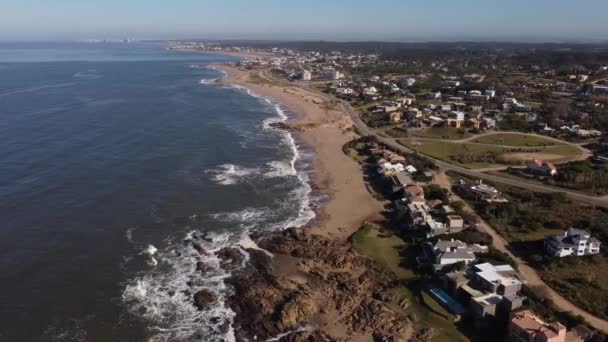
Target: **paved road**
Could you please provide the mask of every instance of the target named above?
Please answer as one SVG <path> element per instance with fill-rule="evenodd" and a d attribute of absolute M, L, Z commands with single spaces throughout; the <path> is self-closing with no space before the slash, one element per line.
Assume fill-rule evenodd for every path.
<path fill-rule="evenodd" d="M 564 192 L 570 199 L 605 208 L 608 208 L 608 198 L 604 197 L 595 197 L 579 193 L 544 185 L 536 184 L 520 180 L 505 178 L 488 174 L 454 165 L 425 155 L 425 157 L 433 161 L 442 171 L 454 171 L 470 177 L 478 178 L 496 183 L 532 190 L 538 192 L 544 192 L 548 193 L 557 192 Z M 359 117 L 359 116 L 349 103 L 341 100 L 341 103 L 347 112 L 351 117 L 355 126 L 361 135 L 373 136 L 381 142 L 400 152 L 407 153 L 416 153 L 416 151 L 400 144 L 392 138 L 387 138 L 380 136 L 369 128 Z"/>
<path fill-rule="evenodd" d="M 543 291 L 545 297 L 551 299 L 556 306 L 560 309 L 583 317 L 589 325 L 603 332 L 608 334 L 608 322 L 586 311 L 581 309 L 549 287 L 540 277 L 536 271 L 523 260 L 512 253 L 508 248 L 508 242 L 480 217 L 478 228 L 492 236 L 494 247 L 510 256 L 516 263 L 520 272 L 528 282 L 528 285 Z M 442 186 L 446 182 L 445 171 L 455 171 L 473 177 L 541 192 L 554 192 L 559 191 L 564 192 L 572 199 L 608 208 L 608 201 L 604 198 L 598 198 L 544 186 L 489 175 L 457 166 L 426 156 L 438 165 L 440 177 L 436 179 Z M 415 153 L 417 152 L 400 144 L 393 139 L 380 136 L 366 125 L 348 102 L 340 100 L 342 105 L 352 118 L 353 123 L 360 135 L 373 136 L 381 142 L 399 151 L 406 153 Z M 314 89 L 306 88 L 311 92 L 326 98 L 328 95 Z M 473 208 L 467 208 L 474 213 Z"/>

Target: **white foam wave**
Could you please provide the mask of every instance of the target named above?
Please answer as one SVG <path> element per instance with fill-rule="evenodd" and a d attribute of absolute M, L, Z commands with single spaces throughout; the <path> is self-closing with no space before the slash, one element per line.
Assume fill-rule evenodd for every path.
<path fill-rule="evenodd" d="M 269 252 L 259 248 L 249 236 L 249 230 L 254 227 L 263 227 L 270 230 L 301 226 L 313 219 L 315 215 L 310 206 L 310 197 L 311 189 L 307 173 L 296 169 L 297 160 L 302 157 L 294 139 L 289 132 L 279 131 L 283 140 L 291 149 L 291 157 L 287 160 L 270 162 L 263 168 L 247 168 L 232 164 L 225 164 L 209 171 L 214 181 L 223 185 L 232 185 L 245 180 L 249 177 L 262 176 L 266 178 L 285 177 L 297 177 L 301 185 L 291 192 L 285 205 L 297 209 L 297 214 L 291 215 L 285 220 L 278 217 L 276 208 L 247 208 L 237 212 L 210 214 L 212 218 L 237 225 L 242 229 L 237 235 L 229 233 L 204 235 L 197 231 L 190 231 L 183 240 L 167 242 L 168 247 L 161 250 L 146 249 L 147 253 L 155 257 L 158 266 L 132 280 L 125 288 L 122 298 L 132 313 L 152 322 L 154 336 L 150 341 L 174 341 L 192 340 L 215 341 L 236 341 L 232 324 L 235 313 L 225 304 L 232 291 L 223 281 L 231 274 L 221 269 L 221 261 L 214 253 L 225 247 L 238 247 L 244 257 L 243 268 L 250 259 L 245 250 L 251 248 L 261 250 L 271 256 Z M 193 295 L 200 289 L 211 290 L 217 297 L 217 304 L 203 311 L 197 309 L 193 302 Z M 276 122 L 289 120 L 286 113 L 269 99 L 257 95 L 245 87 L 231 86 L 245 91 L 250 95 L 260 99 L 275 107 L 276 117 L 270 118 Z M 313 328 L 303 327 L 297 330 L 282 334 L 269 341 L 277 341 L 290 334 Z M 225 321 L 230 325 L 226 334 L 220 332 Z M 269 121 L 265 121 L 265 129 L 273 129 L 266 125 Z M 202 264 L 205 269 L 204 273 L 199 270 Z"/>
<path fill-rule="evenodd" d="M 132 280 L 123 291 L 122 298 L 131 313 L 149 321 L 151 326 L 150 330 L 153 335 L 151 341 L 173 341 L 198 340 L 211 341 L 218 340 L 235 341 L 234 332 L 231 326 L 234 312 L 224 304 L 231 291 L 223 281 L 231 274 L 222 269 L 220 259 L 214 254 L 221 249 L 233 246 L 237 241 L 228 234 L 214 234 L 204 235 L 197 231 L 191 231 L 181 240 L 169 241 L 166 249 L 154 251 L 158 258 L 158 267 Z M 199 310 L 194 304 L 194 294 L 203 289 L 210 291 L 217 297 L 217 303 L 204 310 Z M 229 326 L 227 334 L 222 334 L 222 326 L 227 323 Z M 248 255 L 243 252 L 244 258 L 248 260 Z M 150 247 L 147 252 L 153 251 Z"/>
<path fill-rule="evenodd" d="M 216 220 L 224 222 L 233 223 L 255 223 L 267 221 L 269 219 L 273 212 L 270 208 L 247 208 L 240 211 L 234 212 L 230 212 L 218 213 L 210 214 L 209 216 Z"/>
<path fill-rule="evenodd" d="M 30 93 L 48 89 L 59 88 L 69 87 L 74 85 L 77 83 L 69 82 L 63 82 L 65 83 L 60 83 L 44 85 L 37 86 L 25 88 L 16 89 L 7 91 L 8 92 L 0 93 L 0 97 L 4 97 L 14 95 L 25 93 Z"/>
<path fill-rule="evenodd" d="M 243 180 L 248 176 L 258 174 L 260 170 L 256 168 L 248 168 L 232 164 L 224 164 L 219 166 L 215 169 L 206 172 L 212 174 L 211 180 L 219 184 L 224 185 L 233 185 L 238 183 Z"/>
<path fill-rule="evenodd" d="M 103 78 L 103 75 L 98 72 L 97 70 L 92 69 L 86 71 L 78 72 L 73 75 L 73 78 L 89 80 L 91 80 Z"/>

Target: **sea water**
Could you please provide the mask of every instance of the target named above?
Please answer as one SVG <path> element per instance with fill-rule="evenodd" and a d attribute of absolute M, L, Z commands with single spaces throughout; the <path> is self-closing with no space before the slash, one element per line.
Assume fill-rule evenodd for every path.
<path fill-rule="evenodd" d="M 288 120 L 290 116 L 276 103 L 245 88 L 215 83 L 223 74 L 208 65 L 235 61 L 234 57 L 169 51 L 156 44 L 0 44 L 0 219 L 0 341 L 209 341 L 235 338 L 231 325 L 234 313 L 223 303 L 232 291 L 223 281 L 231 274 L 223 270 L 214 253 L 224 247 L 237 247 L 247 263 L 246 248 L 255 247 L 247 234 L 254 230 L 271 231 L 304 224 L 313 218 L 308 181 L 312 151 L 299 143 L 289 133 L 271 128 L 269 123 Z M 219 301 L 207 310 L 197 310 L 192 295 L 202 289 L 212 291 Z M 195 270 L 200 261 L 207 266 L 205 273 Z"/>

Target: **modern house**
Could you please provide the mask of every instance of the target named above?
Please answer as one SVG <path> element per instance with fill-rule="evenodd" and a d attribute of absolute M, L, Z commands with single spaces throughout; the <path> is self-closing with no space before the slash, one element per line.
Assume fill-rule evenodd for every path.
<path fill-rule="evenodd" d="M 463 303 L 468 303 L 468 307 L 475 317 L 480 318 L 491 316 L 496 316 L 498 311 L 507 313 L 522 307 L 525 297 L 518 295 L 525 281 L 510 265 L 503 265 L 495 266 L 489 263 L 482 264 L 472 265 L 465 271 L 453 272 L 445 275 L 443 278 L 445 282 L 446 289 Z"/>
<path fill-rule="evenodd" d="M 558 257 L 591 255 L 598 254 L 600 251 L 601 242 L 597 239 L 591 236 L 587 231 L 574 228 L 570 228 L 561 235 L 557 235 L 547 236 L 544 241 L 544 246 L 547 253 L 552 256 Z"/>
<path fill-rule="evenodd" d="M 485 201 L 491 203 L 505 203 L 509 200 L 501 194 L 497 189 L 491 186 L 484 184 L 482 180 L 478 180 L 476 183 L 468 184 L 461 182 L 456 186 L 460 193 L 481 201 Z"/>
<path fill-rule="evenodd" d="M 461 262 L 468 264 L 472 262 L 476 259 L 475 253 L 488 253 L 488 247 L 477 244 L 471 245 L 470 246 L 463 242 L 458 240 L 450 239 L 452 240 L 439 240 L 433 245 L 427 242 L 426 247 L 431 250 L 435 269 L 440 269 L 444 266 Z"/>
<path fill-rule="evenodd" d="M 583 340 L 579 335 L 576 330 L 570 330 L 569 332 L 565 326 L 558 322 L 547 323 L 530 310 L 525 310 L 511 313 L 509 324 L 507 342 L 583 342 Z"/>
<path fill-rule="evenodd" d="M 555 166 L 551 163 L 539 159 L 535 159 L 532 163 L 528 165 L 528 168 L 531 173 L 536 175 L 547 176 L 553 176 L 557 174 L 557 170 Z"/>

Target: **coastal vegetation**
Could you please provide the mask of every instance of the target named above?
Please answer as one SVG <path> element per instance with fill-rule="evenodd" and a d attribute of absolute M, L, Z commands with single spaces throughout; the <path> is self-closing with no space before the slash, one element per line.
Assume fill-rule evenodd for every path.
<path fill-rule="evenodd" d="M 531 148 L 515 147 L 503 147 L 499 145 L 468 143 L 461 143 L 427 140 L 399 139 L 400 143 L 421 153 L 437 159 L 470 169 L 475 169 L 502 166 L 517 165 L 521 165 L 537 156 L 543 159 L 553 161 L 565 160 L 569 158 L 575 157 L 581 153 L 580 149 L 570 145 Z"/>
<path fill-rule="evenodd" d="M 545 138 L 541 136 L 524 134 L 510 133 L 496 133 L 494 134 L 485 135 L 474 139 L 473 142 L 477 143 L 507 146 L 516 146 L 533 147 L 557 145 L 564 144 L 561 142 Z"/>
<path fill-rule="evenodd" d="M 576 191 L 599 196 L 608 194 L 608 169 L 606 165 L 594 164 L 587 160 L 585 161 L 578 161 L 560 165 L 558 173 L 552 177 L 543 177 L 539 178 L 531 174 L 525 170 L 517 169 L 508 169 L 504 171 L 490 173 L 494 175 L 527 181 L 562 188 L 566 190 Z"/>
<path fill-rule="evenodd" d="M 351 243 L 357 253 L 370 259 L 379 267 L 394 274 L 403 285 L 388 291 L 387 295 L 395 299 L 389 304 L 390 308 L 402 313 L 411 320 L 417 330 L 430 329 L 434 331 L 431 341 L 441 342 L 456 341 L 468 341 L 467 337 L 462 333 L 454 323 L 456 317 L 446 311 L 443 307 L 427 294 L 422 284 L 425 280 L 417 275 L 412 266 L 415 246 L 408 244 L 401 238 L 389 231 L 383 229 L 377 225 L 368 223 L 351 237 Z"/>
<path fill-rule="evenodd" d="M 466 199 L 475 209 L 477 213 L 508 241 L 511 252 L 524 259 L 537 270 L 542 279 L 557 292 L 580 307 L 600 317 L 608 318 L 608 276 L 595 270 L 608 268 L 608 258 L 605 251 L 601 254 L 593 256 L 554 258 L 544 254 L 543 239 L 549 235 L 560 235 L 570 227 L 587 230 L 604 244 L 608 241 L 608 228 L 605 224 L 608 220 L 608 211 L 568 199 L 563 193 L 538 193 L 498 184 L 492 184 L 508 198 L 509 203 L 491 203 Z M 458 173 L 449 173 L 453 179 L 472 180 Z"/>

